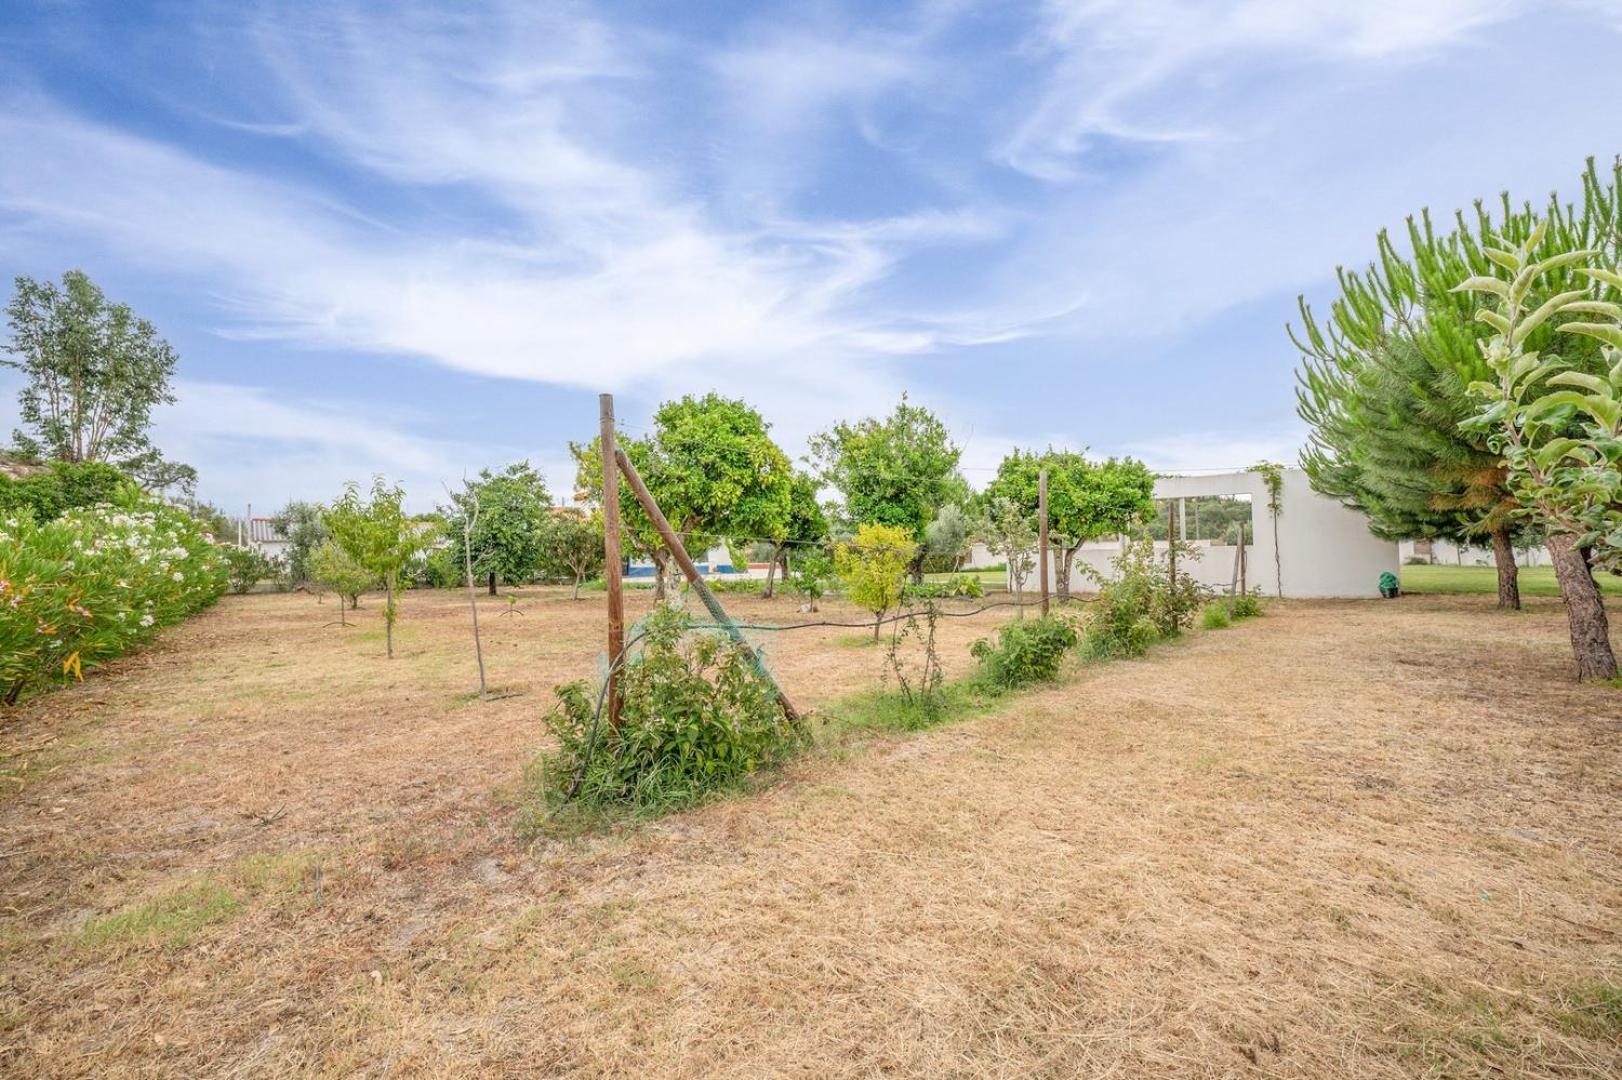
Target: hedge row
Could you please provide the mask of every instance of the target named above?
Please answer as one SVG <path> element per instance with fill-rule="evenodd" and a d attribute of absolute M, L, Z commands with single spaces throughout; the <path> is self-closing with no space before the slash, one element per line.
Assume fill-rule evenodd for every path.
<path fill-rule="evenodd" d="M 215 602 L 227 587 L 226 560 L 195 519 L 182 510 L 153 502 L 139 502 L 126 507 L 103 506 L 73 511 L 40 524 L 24 513 L 0 518 L 0 702 L 14 703 L 24 692 L 37 686 L 82 678 L 83 670 L 126 652 L 155 636 L 160 630 Z"/>

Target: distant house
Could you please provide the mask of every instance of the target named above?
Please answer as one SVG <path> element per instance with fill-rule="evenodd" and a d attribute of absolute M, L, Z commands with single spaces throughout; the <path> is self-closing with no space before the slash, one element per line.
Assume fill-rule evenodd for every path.
<path fill-rule="evenodd" d="M 236 528 L 236 539 L 239 545 L 253 548 L 267 557 L 277 559 L 284 557 L 290 545 L 289 540 L 275 526 L 273 517 L 249 517 L 242 519 L 235 519 L 233 523 Z"/>

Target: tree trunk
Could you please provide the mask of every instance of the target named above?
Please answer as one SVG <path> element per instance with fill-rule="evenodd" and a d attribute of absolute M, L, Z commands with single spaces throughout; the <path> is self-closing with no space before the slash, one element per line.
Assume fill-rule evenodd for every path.
<path fill-rule="evenodd" d="M 923 564 L 928 554 L 921 544 L 909 565 L 909 570 L 912 583 L 916 585 L 924 582 Z"/>
<path fill-rule="evenodd" d="M 654 593 L 653 598 L 656 604 L 666 601 L 666 569 L 667 555 L 660 549 L 656 549 L 650 554 L 655 567 Z"/>
<path fill-rule="evenodd" d="M 386 632 L 386 657 L 392 660 L 393 654 L 392 634 L 395 615 L 395 599 L 394 584 L 392 580 L 386 583 L 385 628 Z"/>
<path fill-rule="evenodd" d="M 773 597 L 774 593 L 775 578 L 779 560 L 785 545 L 774 545 L 771 561 L 762 594 L 763 599 L 769 599 Z"/>
<path fill-rule="evenodd" d="M 1520 610 L 1522 605 L 1518 587 L 1518 572 L 1509 530 L 1505 527 L 1491 531 L 1491 537 L 1497 571 L 1498 589 L 1498 609 L 1503 610 Z"/>
<path fill-rule="evenodd" d="M 1080 545 L 1074 547 L 1061 545 L 1056 575 L 1057 594 L 1061 602 L 1069 601 L 1070 597 L 1070 583 L 1074 557 Z"/>
<path fill-rule="evenodd" d="M 1608 626 L 1603 597 L 1572 534 L 1549 534 L 1547 542 L 1567 611 L 1569 633 L 1576 662 L 1579 681 L 1611 679 L 1617 677 L 1618 667 L 1608 636 Z"/>
<path fill-rule="evenodd" d="M 574 578 L 572 594 L 572 598 L 575 602 L 579 600 L 579 591 L 582 580 L 582 576 L 577 572 Z"/>
<path fill-rule="evenodd" d="M 487 581 L 488 591 L 488 595 L 493 596 L 497 596 L 497 574 L 492 570 L 488 575 Z"/>
<path fill-rule="evenodd" d="M 876 615 L 873 634 L 873 640 L 876 644 L 879 640 L 880 629 L 883 619 L 883 612 L 880 612 Z"/>

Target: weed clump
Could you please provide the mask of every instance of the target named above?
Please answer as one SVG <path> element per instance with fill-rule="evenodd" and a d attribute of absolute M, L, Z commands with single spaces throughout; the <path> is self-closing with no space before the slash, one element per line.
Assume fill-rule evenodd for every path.
<path fill-rule="evenodd" d="M 1116 574 L 1113 579 L 1098 578 L 1098 592 L 1083 640 L 1083 653 L 1090 659 L 1140 656 L 1158 641 L 1175 637 L 1190 627 L 1205 601 L 1206 594 L 1190 574 L 1179 574 L 1173 583 L 1166 561 L 1155 553 L 1153 542 L 1145 537 L 1134 540 L 1114 563 Z M 1178 557 L 1185 560 L 1197 557 L 1196 549 L 1179 544 Z"/>
<path fill-rule="evenodd" d="M 995 639 L 982 639 L 975 642 L 969 651 L 981 662 L 980 681 L 989 689 L 1000 691 L 1015 689 L 1032 683 L 1056 678 L 1066 653 L 1077 644 L 1080 637 L 1076 620 L 1056 615 L 1037 619 L 1015 620 L 997 629 Z"/>

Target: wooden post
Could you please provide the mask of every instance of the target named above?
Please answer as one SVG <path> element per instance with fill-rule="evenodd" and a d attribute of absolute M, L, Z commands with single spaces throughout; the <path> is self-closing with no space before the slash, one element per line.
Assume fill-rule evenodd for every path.
<path fill-rule="evenodd" d="M 1181 506 L 1180 500 L 1171 500 L 1168 505 L 1168 523 L 1167 527 L 1168 543 L 1169 585 L 1174 592 L 1177 584 L 1177 546 L 1180 534 L 1178 517 Z"/>
<path fill-rule="evenodd" d="M 1039 527 L 1039 583 L 1041 598 L 1040 608 L 1043 618 L 1049 615 L 1049 568 L 1048 471 L 1042 468 L 1039 473 L 1038 509 Z"/>
<path fill-rule="evenodd" d="M 1239 589 L 1241 593 L 1248 592 L 1247 576 L 1248 566 L 1248 557 L 1246 540 L 1248 531 L 1245 523 L 1241 520 L 1240 525 L 1239 576 Z"/>
<path fill-rule="evenodd" d="M 600 395 L 600 449 L 602 456 L 602 468 L 605 564 L 609 624 L 607 643 L 609 666 L 607 692 L 607 712 L 610 729 L 617 728 L 620 720 L 621 702 L 618 683 L 617 663 L 624 649 L 624 618 L 620 524 L 616 435 L 613 396 L 605 393 Z"/>
<path fill-rule="evenodd" d="M 654 525 L 666 547 L 681 569 L 697 595 L 715 620 L 740 644 L 747 644 L 742 634 L 733 623 L 698 571 L 677 534 L 651 495 L 634 466 L 623 451 L 616 451 L 616 460 L 635 496 Z M 788 719 L 797 724 L 801 716 L 781 688 L 777 687 L 778 701 Z M 771 679 L 757 651 L 755 655 L 761 673 Z"/>

